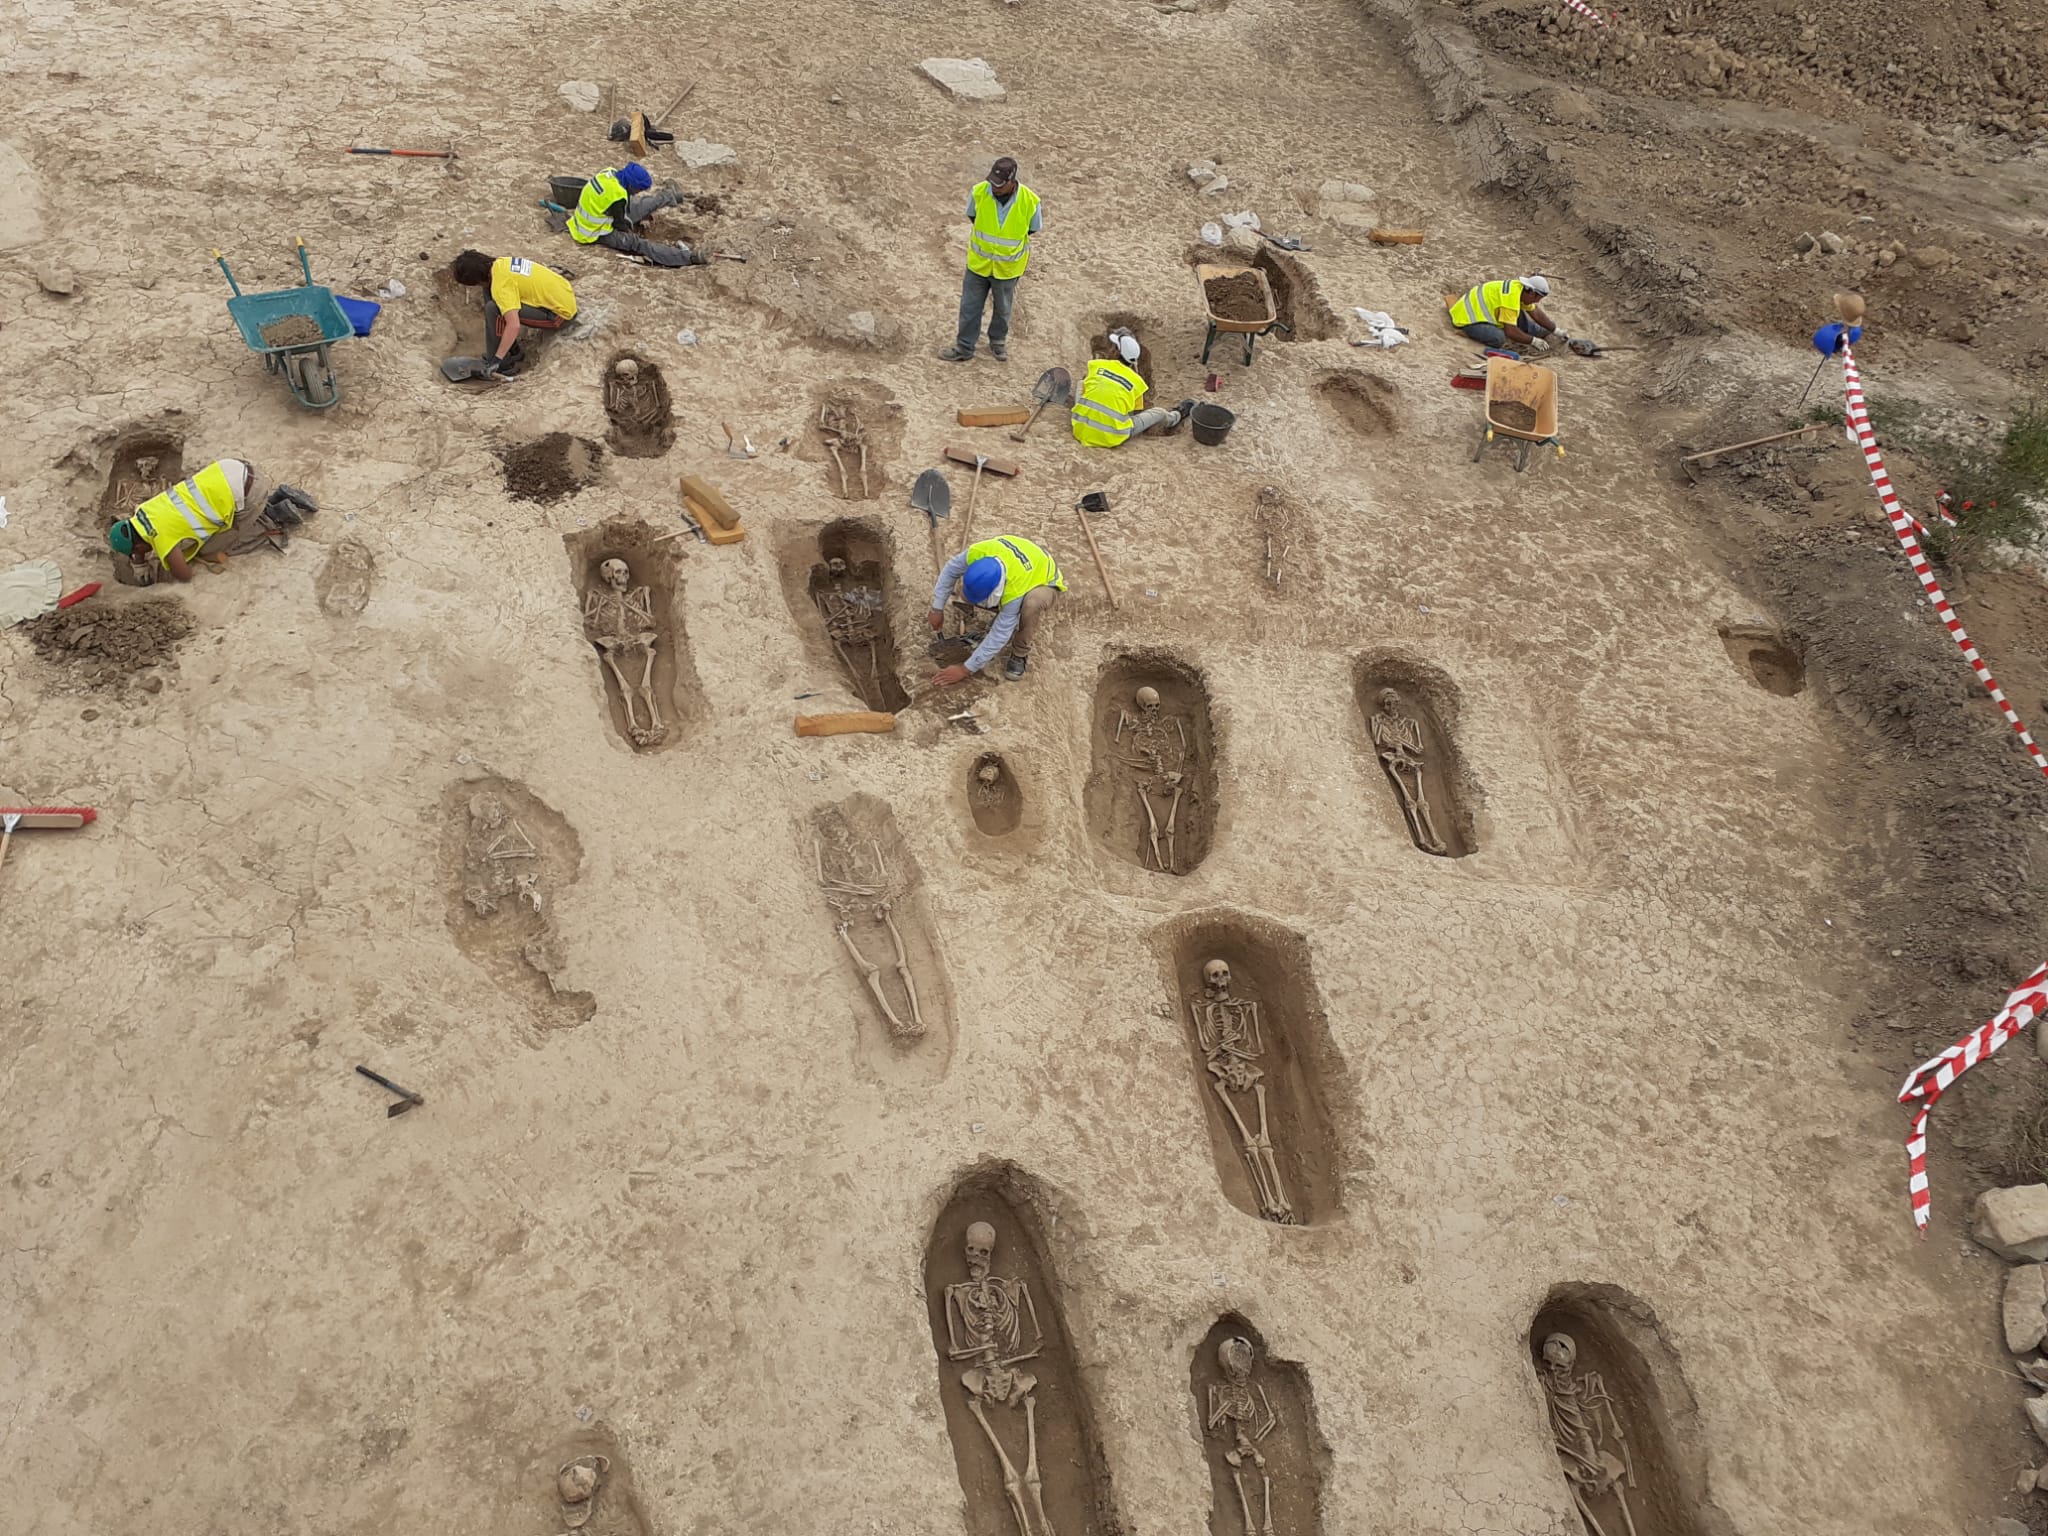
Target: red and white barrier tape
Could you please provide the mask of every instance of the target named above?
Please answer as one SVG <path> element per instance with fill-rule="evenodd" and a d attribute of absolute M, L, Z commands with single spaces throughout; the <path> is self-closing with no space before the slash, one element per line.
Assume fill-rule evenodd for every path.
<path fill-rule="evenodd" d="M 1608 18 L 1604 17 L 1581 0 L 1563 0 L 1564 4 L 1569 8 L 1589 18 L 1598 25 L 1604 27 L 1609 24 Z"/>
<path fill-rule="evenodd" d="M 1906 1143 L 1909 1161 L 1909 1196 L 1915 1226 L 1924 1234 L 1929 1224 L 1931 1200 L 1927 1172 L 1927 1125 L 1933 1107 L 1947 1089 L 1968 1069 L 1992 1054 L 2039 1015 L 2048 1011 L 2048 966 L 2041 967 L 2010 994 L 1996 1016 L 1911 1072 L 1899 1094 L 1899 1102 L 1921 1101 L 1912 1121 Z"/>
<path fill-rule="evenodd" d="M 1938 583 L 1914 532 L 1925 528 L 1905 512 L 1890 481 L 1871 426 L 1852 352 L 1843 346 L 1846 411 L 1849 430 L 1864 455 L 1879 501 L 1914 571 L 1939 618 L 1959 646 L 1964 657 L 2020 739 L 2037 768 L 2048 777 L 2048 760 L 1995 681 Z"/>

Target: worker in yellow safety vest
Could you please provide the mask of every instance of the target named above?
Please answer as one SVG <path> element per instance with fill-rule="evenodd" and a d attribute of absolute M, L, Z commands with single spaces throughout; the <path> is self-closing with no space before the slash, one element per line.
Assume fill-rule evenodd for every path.
<path fill-rule="evenodd" d="M 1514 279 L 1498 279 L 1480 283 L 1448 304 L 1451 324 L 1486 348 L 1516 347 L 1541 352 L 1549 351 L 1549 340 L 1569 341 L 1536 301 L 1550 296 L 1550 281 L 1540 274 Z"/>
<path fill-rule="evenodd" d="M 1030 237 L 1042 228 L 1039 195 L 1019 183 L 1017 161 L 1005 155 L 994 162 L 988 179 L 975 185 L 967 202 L 967 216 L 972 226 L 954 343 L 938 354 L 942 360 L 964 362 L 974 357 L 985 307 L 991 310 L 987 330 L 990 353 L 999 361 L 1007 359 L 1007 342 L 1017 285 L 1028 265 Z"/>
<path fill-rule="evenodd" d="M 586 182 L 575 209 L 568 214 L 567 228 L 572 240 L 583 245 L 599 245 L 662 267 L 680 268 L 703 262 L 686 244 L 649 241 L 637 232 L 640 225 L 655 212 L 679 204 L 683 195 L 672 181 L 654 190 L 650 171 L 636 160 L 620 168 L 599 171 Z"/>
<path fill-rule="evenodd" d="M 224 459 L 212 462 L 193 475 L 142 503 L 127 517 L 112 523 L 106 538 L 118 557 L 117 578 L 136 585 L 152 585 L 161 569 L 183 582 L 193 579 L 192 560 L 204 558 L 219 567 L 230 554 L 263 542 L 283 543 L 285 531 L 319 508 L 306 493 L 284 484 L 275 488 L 249 528 L 239 530 L 235 524 L 255 484 L 254 472 L 244 460 Z"/>
<path fill-rule="evenodd" d="M 525 360 L 520 340 L 523 330 L 554 331 L 575 317 L 579 305 L 568 278 L 544 265 L 522 257 L 494 257 L 468 248 L 458 254 L 451 265 L 452 276 L 460 286 L 486 287 L 484 356 L 487 371 L 510 377 Z"/>
<path fill-rule="evenodd" d="M 1087 446 L 1117 447 L 1135 436 L 1153 432 L 1165 435 L 1174 432 L 1193 409 L 1193 399 L 1184 400 L 1174 409 L 1142 407 L 1149 386 L 1134 366 L 1143 353 L 1139 341 L 1127 328 L 1111 330 L 1108 340 L 1116 356 L 1089 362 L 1080 393 L 1070 410 L 1071 431 L 1076 440 Z"/>
<path fill-rule="evenodd" d="M 983 670 L 1007 645 L 1011 652 L 1004 669 L 1005 680 L 1016 681 L 1025 675 L 1032 643 L 1045 614 L 1068 586 L 1053 557 L 1039 545 L 1018 535 L 1004 534 L 976 541 L 950 559 L 938 575 L 928 621 L 933 632 L 943 631 L 946 609 L 956 584 L 969 606 L 997 610 L 985 633 L 970 632 L 966 637 L 980 642 L 965 662 L 941 669 L 931 680 L 934 686 L 952 686 Z"/>

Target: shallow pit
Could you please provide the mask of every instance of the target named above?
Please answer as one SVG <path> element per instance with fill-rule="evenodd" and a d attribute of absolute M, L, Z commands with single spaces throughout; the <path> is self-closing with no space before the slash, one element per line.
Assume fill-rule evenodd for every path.
<path fill-rule="evenodd" d="M 591 652 L 593 678 L 605 701 L 607 716 L 616 735 L 636 751 L 649 752 L 676 745 L 684 725 L 699 716 L 701 700 L 680 603 L 682 542 L 636 519 L 617 518 L 563 537 L 572 587 Z M 606 560 L 622 560 L 630 573 L 623 608 L 608 608 L 612 590 L 602 574 Z M 639 638 L 644 631 L 635 615 L 642 609 L 650 616 L 654 635 L 651 677 Z M 609 649 L 617 670 L 604 659 Z"/>
<path fill-rule="evenodd" d="M 366 606 L 375 581 L 376 563 L 373 552 L 358 539 L 344 538 L 329 549 L 314 580 L 315 598 L 322 611 L 331 617 L 352 617 L 361 613 Z"/>
<path fill-rule="evenodd" d="M 553 503 L 580 492 L 595 484 L 600 475 L 604 454 L 603 446 L 593 440 L 563 432 L 552 432 L 537 438 L 494 449 L 502 468 L 506 492 L 512 499 L 544 504 Z"/>
<path fill-rule="evenodd" d="M 1153 934 L 1191 1068 L 1191 1083 L 1204 1119 L 1219 1187 L 1238 1210 L 1280 1226 L 1307 1226 L 1332 1220 L 1341 1213 L 1342 1173 L 1331 1107 L 1332 1096 L 1345 1094 L 1345 1070 L 1331 1040 L 1305 937 L 1268 921 L 1229 912 L 1211 912 L 1175 920 Z M 1227 968 L 1228 986 L 1212 989 L 1204 969 L 1219 962 Z M 1252 1144 L 1261 1133 L 1261 1095 L 1269 1156 Z"/>
<path fill-rule="evenodd" d="M 1437 857 L 1465 857 L 1477 849 L 1471 803 L 1475 797 L 1455 737 L 1458 703 L 1456 688 L 1442 671 L 1402 656 L 1363 657 L 1354 669 L 1354 684 L 1366 749 L 1381 771 L 1397 816 L 1417 849 Z"/>
<path fill-rule="evenodd" d="M 1299 255 L 1264 245 L 1251 264 L 1266 274 L 1273 292 L 1278 320 L 1290 329 L 1273 334 L 1279 339 L 1297 341 L 1326 339 L 1338 333 L 1336 317 L 1321 294 L 1320 283 L 1312 269 Z"/>
<path fill-rule="evenodd" d="M 1124 1528 L 1116 1513 L 1099 1433 L 1064 1319 L 1058 1273 L 1045 1231 L 1055 1229 L 1050 1201 L 1037 1181 L 1010 1163 L 985 1163 L 963 1175 L 931 1230 L 923 1265 L 930 1331 L 938 1368 L 938 1388 L 961 1487 L 969 1536 L 1018 1536 L 1018 1524 L 1005 1488 L 1004 1467 L 971 1407 L 975 1402 L 1019 1475 L 1027 1465 L 1027 1418 L 1034 1428 L 1045 1521 L 1032 1508 L 1033 1528 L 1071 1536 L 1110 1536 Z M 994 1233 L 986 1290 L 974 1292 L 965 1250 L 971 1226 L 983 1222 Z M 985 1389 L 979 1400 L 970 1392 L 970 1380 Z"/>
<path fill-rule="evenodd" d="M 1106 663 L 1099 674 L 1091 717 L 1091 773 L 1084 790 L 1084 811 L 1093 839 L 1116 856 L 1139 867 L 1173 875 L 1191 874 L 1209 854 L 1218 813 L 1219 791 L 1209 696 L 1200 672 L 1160 651 L 1124 654 Z M 1156 706 L 1145 710 L 1138 695 L 1147 688 L 1157 695 Z"/>
<path fill-rule="evenodd" d="M 1777 697 L 1792 697 L 1803 691 L 1806 682 L 1802 649 L 1795 640 L 1777 631 L 1758 626 L 1721 625 L 1718 632 L 1731 661 L 1754 685 Z"/>
<path fill-rule="evenodd" d="M 1259 1331 L 1238 1312 L 1222 1314 L 1195 1350 L 1189 1371 L 1196 1427 L 1212 1482 L 1209 1529 L 1213 1536 L 1247 1536 L 1264 1528 L 1294 1536 L 1315 1536 L 1322 1528 L 1321 1496 L 1332 1455 L 1318 1428 L 1308 1374 L 1302 1365 L 1272 1357 Z M 1240 1388 L 1230 1370 L 1249 1362 Z M 1244 1454 L 1243 1442 L 1250 1441 L 1264 1463 Z"/>
<path fill-rule="evenodd" d="M 977 829 L 985 835 L 993 837 L 1003 836 L 1015 830 L 1021 822 L 1024 804 L 1022 791 L 1013 771 L 1000 753 L 990 751 L 978 755 L 970 766 L 966 788 L 969 805 Z"/>
<path fill-rule="evenodd" d="M 1157 383 L 1156 360 L 1148 339 L 1153 327 L 1152 322 L 1132 312 L 1116 311 L 1105 315 L 1101 327 L 1090 337 L 1090 356 L 1095 359 L 1120 358 L 1120 354 L 1109 344 L 1108 333 L 1117 328 L 1127 328 L 1140 342 L 1140 355 L 1133 367 L 1151 391 Z M 1078 399 L 1083 380 L 1078 374 L 1074 381 L 1074 392 Z M 1159 403 L 1148 398 L 1146 404 L 1150 406 Z"/>
<path fill-rule="evenodd" d="M 1397 434 L 1403 427 L 1403 417 L 1399 388 L 1392 380 L 1358 370 L 1329 371 L 1320 377 L 1313 388 L 1317 399 L 1340 423 L 1359 436 L 1371 438 Z"/>
<path fill-rule="evenodd" d="M 901 449 L 905 413 L 892 392 L 874 380 L 856 377 L 834 380 L 815 391 L 808 426 L 798 441 L 797 456 L 818 465 L 825 488 L 838 499 L 859 502 L 879 499 L 894 485 L 889 468 Z"/>
<path fill-rule="evenodd" d="M 672 446 L 676 432 L 671 396 L 660 366 L 628 350 L 615 355 L 607 362 L 602 381 L 603 404 L 610 424 L 607 440 L 613 451 L 623 458 L 657 458 Z"/>

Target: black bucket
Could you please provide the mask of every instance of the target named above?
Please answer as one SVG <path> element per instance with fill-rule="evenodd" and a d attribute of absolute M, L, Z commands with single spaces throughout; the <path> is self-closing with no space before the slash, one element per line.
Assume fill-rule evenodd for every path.
<path fill-rule="evenodd" d="M 578 203 L 587 178 L 568 176 L 551 176 L 549 180 L 550 200 L 565 208 L 574 209 Z"/>
<path fill-rule="evenodd" d="M 1225 407 L 1209 402 L 1202 402 L 1195 405 L 1191 414 L 1192 433 L 1196 442 L 1211 446 L 1219 445 L 1224 441 L 1235 421 L 1235 414 Z"/>

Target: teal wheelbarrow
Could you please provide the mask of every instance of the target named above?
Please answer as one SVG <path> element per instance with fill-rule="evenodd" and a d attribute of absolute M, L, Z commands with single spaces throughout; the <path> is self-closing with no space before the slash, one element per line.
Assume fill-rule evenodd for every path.
<path fill-rule="evenodd" d="M 235 295 L 227 302 L 229 312 L 247 346 L 263 358 L 267 372 L 282 374 L 294 398 L 305 407 L 322 410 L 338 402 L 339 391 L 331 361 L 332 344 L 354 334 L 352 324 L 329 288 L 312 283 L 306 246 L 301 238 L 296 245 L 302 272 L 301 285 L 263 293 L 243 294 L 219 249 L 213 254 Z"/>

